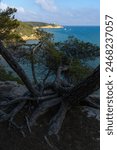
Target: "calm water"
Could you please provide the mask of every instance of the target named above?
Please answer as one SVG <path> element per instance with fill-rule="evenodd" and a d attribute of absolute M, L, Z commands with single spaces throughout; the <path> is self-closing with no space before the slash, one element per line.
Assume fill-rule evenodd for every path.
<path fill-rule="evenodd" d="M 53 34 L 54 34 L 55 41 L 63 41 L 67 39 L 69 35 L 70 36 L 74 36 L 80 39 L 81 40 L 88 42 L 90 42 L 99 46 L 100 44 L 100 27 L 98 26 L 65 26 L 64 28 L 56 29 L 44 29 L 44 30 Z"/>

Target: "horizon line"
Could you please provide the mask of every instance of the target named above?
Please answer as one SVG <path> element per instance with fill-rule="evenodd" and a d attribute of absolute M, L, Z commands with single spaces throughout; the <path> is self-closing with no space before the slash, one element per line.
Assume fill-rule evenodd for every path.
<path fill-rule="evenodd" d="M 90 25 L 85 25 L 87 24 L 81 25 L 67 25 L 59 24 L 59 23 L 55 25 L 68 26 L 89 26 L 89 27 L 93 26 L 97 27 L 95 26 L 100 27 L 100 23 L 99 25 L 92 25 L 94 24 Z M 52 23 L 40 21 L 21 21 L 24 22 L 37 22 L 50 24 L 54 24 L 56 23 Z M 19 19 L 19 21 L 20 21 L 20 20 Z"/>

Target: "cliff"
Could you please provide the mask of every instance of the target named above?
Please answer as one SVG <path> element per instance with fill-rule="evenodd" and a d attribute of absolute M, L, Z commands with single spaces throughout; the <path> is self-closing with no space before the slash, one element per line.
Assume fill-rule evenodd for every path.
<path fill-rule="evenodd" d="M 45 28 L 49 29 L 52 28 L 52 29 L 56 28 L 60 29 L 58 28 L 63 28 L 63 26 L 59 25 L 46 25 L 44 26 L 36 26 L 32 28 L 35 29 L 41 29 L 39 28 L 45 29 L 43 28 L 47 29 Z"/>
<path fill-rule="evenodd" d="M 45 23 L 39 22 L 20 22 L 20 24 L 16 31 L 22 38 L 22 39 L 26 41 L 29 40 L 37 40 L 37 38 L 35 32 L 37 29 L 42 29 L 46 28 L 47 29 L 52 28 L 52 29 L 56 28 L 60 29 L 58 28 L 63 28 L 63 26 L 59 25 Z"/>

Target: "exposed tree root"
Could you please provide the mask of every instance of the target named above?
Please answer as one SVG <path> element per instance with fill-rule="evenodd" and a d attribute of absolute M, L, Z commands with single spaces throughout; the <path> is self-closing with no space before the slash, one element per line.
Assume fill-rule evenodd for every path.
<path fill-rule="evenodd" d="M 48 136 L 44 136 L 44 138 L 46 142 L 52 150 L 59 150 L 54 144 L 53 145 L 51 141 L 50 143 L 50 140 L 46 137 Z"/>
<path fill-rule="evenodd" d="M 41 104 L 39 104 L 39 105 L 34 111 L 31 116 L 29 122 L 31 127 L 32 126 L 35 124 L 35 123 L 38 117 L 46 113 L 48 110 L 50 108 L 57 105 L 61 102 L 61 98 L 57 98 L 49 101 L 46 101 Z"/>
<path fill-rule="evenodd" d="M 21 97 L 11 100 L 4 100 L 0 102 L 0 122 L 7 121 L 9 122 L 9 125 L 14 127 L 19 130 L 24 137 L 26 136 L 24 130 L 28 129 L 28 130 L 30 134 L 32 132 L 31 128 L 33 127 L 40 116 L 45 114 L 49 109 L 59 105 L 59 109 L 58 111 L 50 121 L 49 125 L 48 134 L 49 136 L 55 134 L 53 135 L 58 135 L 59 132 L 61 128 L 67 112 L 71 106 L 71 102 L 67 101 L 67 99 L 69 100 L 68 94 L 69 96 L 69 89 L 67 92 L 63 92 L 63 90 L 61 94 L 58 94 L 58 90 L 56 93 L 57 88 L 53 92 L 53 88 L 49 88 L 44 90 L 42 96 L 34 97 L 29 96 Z M 30 108 L 30 114 L 27 114 L 29 112 L 25 113 L 28 115 L 24 115 L 25 124 L 23 124 L 20 126 L 16 123 L 14 118 L 18 116 L 15 115 L 18 115 L 22 110 L 26 109 L 25 111 L 29 110 L 25 108 Z M 82 105 L 88 106 L 99 109 L 99 106 L 94 102 L 84 98 L 88 96 L 86 96 L 82 99 L 85 99 L 85 101 L 80 101 L 79 104 Z M 80 94 L 79 92 L 79 97 L 76 98 L 79 99 L 79 98 L 82 100 L 81 96 L 80 98 Z M 56 88 L 57 87 L 55 85 L 54 88 Z M 48 141 L 46 138 L 46 142 Z M 72 88 L 71 92 L 73 90 Z M 78 94 L 77 92 L 76 94 Z M 82 96 L 84 96 L 83 94 Z M 84 82 L 83 83 L 84 85 Z M 86 84 L 85 85 L 86 87 Z"/>
<path fill-rule="evenodd" d="M 62 102 L 58 112 L 57 113 L 50 121 L 50 125 L 48 133 L 49 135 L 53 135 L 53 134 L 57 135 L 59 132 L 61 128 L 63 121 L 65 118 L 65 116 L 69 107 L 69 105 Z"/>
<path fill-rule="evenodd" d="M 70 85 L 69 83 L 65 82 L 61 79 L 61 72 L 68 69 L 66 66 L 58 68 L 57 75 L 56 79 L 54 83 L 45 84 L 45 81 L 47 77 L 44 79 L 44 86 L 43 84 L 39 90 L 39 85 L 34 86 L 28 78 L 26 74 L 19 64 L 16 62 L 14 58 L 9 51 L 4 46 L 0 40 L 0 53 L 12 68 L 22 80 L 29 91 L 31 93 L 24 96 L 23 94 L 20 98 L 12 99 L 5 99 L 3 96 L 3 102 L 1 99 L 0 104 L 0 122 L 7 121 L 21 132 L 24 137 L 25 135 L 23 129 L 29 128 L 28 129 L 31 134 L 31 128 L 36 122 L 39 117 L 47 112 L 49 109 L 59 105 L 60 108 L 53 118 L 52 118 L 50 122 L 50 126 L 48 132 L 49 135 L 55 134 L 56 135 L 58 134 L 61 128 L 63 121 L 68 110 L 72 105 L 80 105 L 82 101 L 86 99 L 89 95 L 99 88 L 100 78 L 100 69 L 101 68 L 97 67 L 92 74 L 76 86 Z M 15 119 L 14 118 L 23 110 L 25 110 L 27 115 L 23 114 L 23 118 L 24 118 L 26 124 L 21 126 L 20 126 L 14 121 Z M 97 104 L 96 103 L 92 101 L 86 100 L 84 104 L 95 108 L 99 108 Z M 50 145 L 47 138 L 45 138 L 46 142 Z M 29 110 L 30 108 L 30 112 L 29 114 Z"/>

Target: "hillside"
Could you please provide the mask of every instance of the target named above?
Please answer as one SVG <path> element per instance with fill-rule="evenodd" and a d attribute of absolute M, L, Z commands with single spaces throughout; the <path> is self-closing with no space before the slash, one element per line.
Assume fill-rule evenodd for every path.
<path fill-rule="evenodd" d="M 23 40 L 33 40 L 37 39 L 35 32 L 37 29 L 46 28 L 62 28 L 62 26 L 58 25 L 45 23 L 41 22 L 20 22 L 20 25 L 19 26 L 16 30 L 17 33 L 21 36 Z"/>
<path fill-rule="evenodd" d="M 32 26 L 32 27 L 45 28 L 43 27 L 47 28 L 48 27 L 55 28 L 59 26 L 61 29 L 63 26 L 55 24 L 48 23 L 40 22 L 25 22 L 26 24 Z"/>
<path fill-rule="evenodd" d="M 20 24 L 16 31 L 22 35 L 26 35 L 31 36 L 29 35 L 34 34 L 34 31 L 31 25 L 29 25 L 23 22 L 20 22 Z"/>
<path fill-rule="evenodd" d="M 41 27 L 42 26 L 53 25 L 55 24 L 50 24 L 42 22 L 24 22 L 25 24 L 35 27 L 36 26 L 40 26 Z"/>
<path fill-rule="evenodd" d="M 15 32 L 21 36 L 23 40 L 30 40 L 37 39 L 36 36 L 35 31 L 32 26 L 27 24 L 23 22 L 19 22 L 20 24 L 18 28 L 17 28 Z"/>

